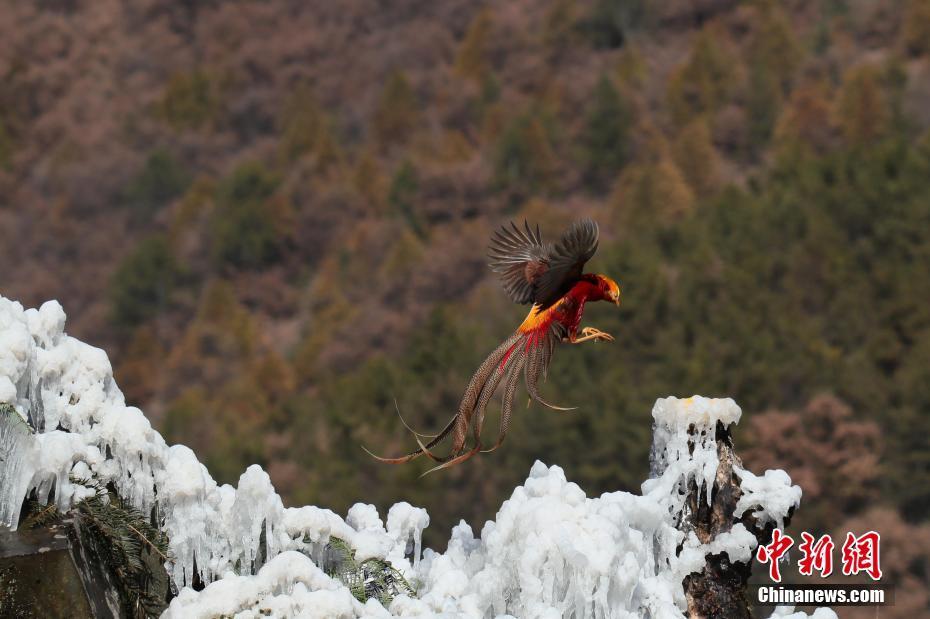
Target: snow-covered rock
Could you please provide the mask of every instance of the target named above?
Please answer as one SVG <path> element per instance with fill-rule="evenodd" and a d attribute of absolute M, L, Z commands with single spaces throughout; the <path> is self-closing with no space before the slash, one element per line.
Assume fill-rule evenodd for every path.
<path fill-rule="evenodd" d="M 63 510 L 89 492 L 69 477 L 95 477 L 102 483 L 114 482 L 121 495 L 146 514 L 155 510 L 170 541 L 169 573 L 179 593 L 166 612 L 167 617 L 255 616 L 358 617 L 416 616 L 475 617 L 684 617 L 683 577 L 704 567 L 706 555 L 727 552 L 733 561 L 749 561 L 758 542 L 741 523 L 706 544 L 679 529 L 689 482 L 710 493 L 717 467 L 716 424 L 737 424 L 741 413 L 732 399 L 664 398 L 655 403 L 651 478 L 642 485 L 642 494 L 616 492 L 590 498 L 558 468 L 536 462 L 527 479 L 476 536 L 464 521 L 453 529 L 447 552 L 421 551 L 422 530 L 430 523 L 426 511 L 401 502 L 391 508 L 384 523 L 373 505 L 355 504 L 345 518 L 319 507 L 284 508 L 266 473 L 254 464 L 242 474 L 237 488 L 217 484 L 188 447 L 168 446 L 138 408 L 126 406 L 105 353 L 64 334 L 65 312 L 54 300 L 34 311 L 0 296 L 0 402 L 12 405 L 18 415 L 0 420 L 0 524 L 15 528 L 23 498 L 35 488 L 43 500 L 51 495 Z M 362 604 L 318 567 L 325 544 L 333 535 L 346 541 L 359 558 L 385 558 L 419 588 L 417 597 L 397 596 L 387 610 L 374 600 Z M 759 475 L 738 471 L 746 492 L 738 509 L 780 523 L 800 499 L 800 491 L 782 470 Z M 190 588 L 195 568 L 208 587 L 198 593 Z"/>

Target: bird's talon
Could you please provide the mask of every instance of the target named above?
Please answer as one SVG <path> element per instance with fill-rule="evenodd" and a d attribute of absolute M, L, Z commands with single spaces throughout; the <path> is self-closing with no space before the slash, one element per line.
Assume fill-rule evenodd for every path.
<path fill-rule="evenodd" d="M 601 341 L 614 341 L 614 337 L 611 335 L 598 329 L 591 327 L 584 327 L 581 332 L 582 337 L 574 341 L 574 343 L 579 343 L 592 340 L 596 342 Z"/>

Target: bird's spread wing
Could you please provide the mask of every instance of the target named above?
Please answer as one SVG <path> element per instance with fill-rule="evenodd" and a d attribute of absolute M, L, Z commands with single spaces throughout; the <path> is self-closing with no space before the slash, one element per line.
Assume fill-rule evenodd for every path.
<path fill-rule="evenodd" d="M 523 231 L 511 222 L 511 228 L 503 228 L 493 235 L 489 252 L 491 270 L 500 274 L 505 290 L 516 303 L 534 303 L 546 308 L 556 302 L 574 283 L 581 275 L 585 264 L 597 251 L 599 234 L 597 224 L 589 218 L 574 222 L 555 245 L 543 243 L 537 226 L 535 233 L 525 221 Z"/>
<path fill-rule="evenodd" d="M 534 232 L 525 221 L 523 231 L 511 222 L 510 228 L 504 226 L 492 236 L 488 254 L 491 269 L 500 275 L 505 290 L 514 302 L 522 304 L 534 302 L 536 284 L 549 268 L 549 256 L 553 249 L 552 245 L 543 243 L 537 226 Z"/>
<path fill-rule="evenodd" d="M 553 247 L 548 260 L 548 268 L 536 283 L 535 302 L 546 308 L 558 300 L 581 277 L 585 263 L 592 258 L 598 248 L 599 232 L 597 224 L 593 220 L 585 218 L 574 222 L 563 234 L 558 244 Z"/>

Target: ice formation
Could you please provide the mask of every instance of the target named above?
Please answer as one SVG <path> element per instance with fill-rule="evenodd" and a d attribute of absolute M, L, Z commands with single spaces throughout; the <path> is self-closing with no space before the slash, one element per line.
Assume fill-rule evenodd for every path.
<path fill-rule="evenodd" d="M 740 486 L 743 492 L 736 506 L 736 517 L 740 516 L 748 510 L 752 510 L 752 514 L 759 520 L 765 522 L 772 522 L 781 529 L 786 514 L 800 502 L 801 494 L 800 487 L 792 485 L 789 477 L 784 470 L 767 470 L 761 477 L 739 467 L 736 472 L 740 479 Z"/>
<path fill-rule="evenodd" d="M 0 416 L 0 524 L 15 528 L 23 498 L 35 489 L 41 501 L 52 497 L 63 510 L 90 492 L 70 477 L 113 482 L 122 496 L 158 519 L 170 540 L 169 574 L 179 593 L 166 612 L 166 617 L 255 616 L 362 617 L 414 616 L 485 617 L 499 616 L 596 618 L 623 617 L 682 618 L 686 605 L 681 579 L 704 566 L 707 554 L 728 553 L 732 561 L 749 561 L 758 542 L 741 523 L 705 544 L 678 528 L 685 511 L 685 490 L 692 481 L 709 494 L 717 469 L 716 423 L 737 424 L 741 413 L 732 399 L 666 398 L 655 402 L 651 478 L 642 485 L 642 495 L 616 491 L 591 499 L 557 467 L 536 462 L 523 486 L 518 487 L 477 537 L 464 521 L 453 529 L 447 552 L 421 551 L 421 534 L 430 521 L 426 511 L 401 502 L 391 508 L 384 523 L 373 505 L 355 504 L 345 518 L 318 507 L 284 508 L 267 475 L 258 465 L 247 468 L 236 487 L 218 485 L 188 447 L 168 446 L 137 408 L 126 406 L 105 353 L 64 334 L 65 315 L 58 302 L 47 302 L 37 311 L 0 297 L 0 403 L 11 404 L 17 414 Z M 345 540 L 359 559 L 385 558 L 419 589 L 416 597 L 398 595 L 387 609 L 373 599 L 362 605 L 345 587 L 319 569 L 320 558 L 331 535 Z M 761 476 L 738 470 L 745 492 L 738 509 L 779 523 L 800 500 L 800 491 L 783 471 L 769 471 Z M 208 586 L 199 593 L 190 588 L 195 569 Z M 822 610 L 817 619 L 836 616 Z"/>
<path fill-rule="evenodd" d="M 245 610 L 247 616 L 280 617 L 297 617 L 319 619 L 348 619 L 358 617 L 391 617 L 390 613 L 374 600 L 364 604 L 356 600 L 345 586 L 328 576 L 306 555 L 293 551 L 287 551 L 274 557 L 253 576 L 230 574 L 214 582 L 200 593 L 185 587 L 163 616 L 167 619 L 190 619 L 239 616 Z"/>

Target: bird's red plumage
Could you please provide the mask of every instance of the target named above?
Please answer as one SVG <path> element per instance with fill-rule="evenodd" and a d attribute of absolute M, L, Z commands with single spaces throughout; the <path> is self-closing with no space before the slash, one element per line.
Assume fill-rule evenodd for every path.
<path fill-rule="evenodd" d="M 598 286 L 587 279 L 581 279 L 573 285 L 571 289 L 555 303 L 547 308 L 542 309 L 536 304 L 519 328 L 521 333 L 534 335 L 537 341 L 541 338 L 541 334 L 547 333 L 554 321 L 561 324 L 570 340 L 575 336 L 583 314 L 585 303 L 590 300 L 598 300 L 604 297 Z"/>

